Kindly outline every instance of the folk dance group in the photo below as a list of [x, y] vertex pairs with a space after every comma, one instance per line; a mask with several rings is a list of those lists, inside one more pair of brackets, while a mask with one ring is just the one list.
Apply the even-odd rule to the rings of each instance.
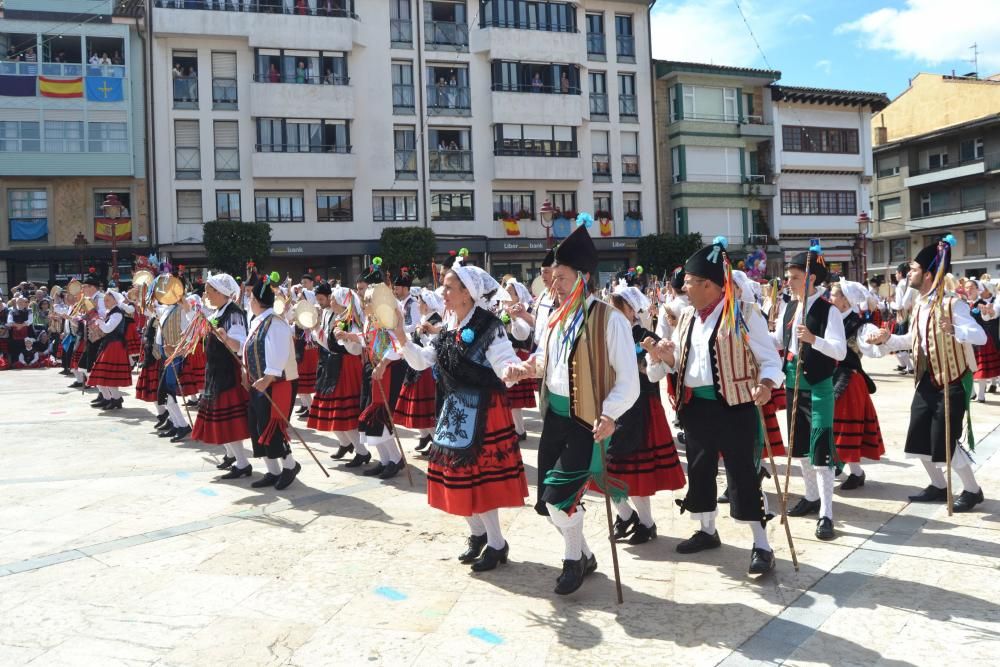
[[[869, 322], [868, 291], [858, 283], [830, 280], [819, 247], [794, 257], [787, 268], [787, 294], [762, 298], [761, 287], [731, 266], [723, 237], [695, 253], [674, 273], [666, 303], [658, 307], [625, 275], [602, 301], [596, 287], [598, 255], [585, 223], [580, 225], [547, 256], [541, 271], [546, 290], [536, 298], [514, 279], [499, 283], [485, 271], [452, 256], [437, 290], [414, 290], [405, 270], [393, 280], [395, 323], [374, 312], [372, 294], [386, 282], [378, 262], [359, 276], [353, 289], [303, 280], [299, 297], [319, 307], [319, 321], [303, 327], [275, 311], [275, 298], [288, 298], [276, 275], [252, 276], [244, 287], [226, 273], [208, 277], [202, 304], [149, 302], [142, 307], [146, 322], [136, 398], [157, 405], [161, 435], [176, 442], [188, 437], [225, 447], [222, 480], [252, 477], [250, 457], [263, 458], [266, 472], [249, 486], [287, 488], [302, 468], [291, 453], [289, 422], [298, 395], [301, 419], [314, 430], [332, 433], [340, 445], [332, 457], [368, 476], [391, 479], [407, 466], [394, 429], [402, 427], [418, 432], [417, 451], [427, 457], [427, 500], [432, 507], [466, 519], [469, 538], [457, 560], [482, 573], [507, 562], [511, 546], [502, 533], [499, 509], [522, 507], [530, 494], [519, 444], [527, 438], [522, 410], [538, 406], [543, 422], [538, 448], [538, 489], [533, 508], [558, 530], [564, 542], [563, 567], [554, 592], [572, 594], [598, 566], [584, 535], [585, 492], [607, 493], [617, 507], [612, 538], [638, 545], [658, 537], [650, 500], [658, 491], [687, 491], [674, 502], [699, 525], [695, 533], [675, 547], [683, 555], [721, 546], [716, 524], [720, 500], [753, 534], [748, 573], [762, 575], [776, 567], [765, 524], [771, 517], [762, 487], [766, 456], [787, 457], [776, 413], [786, 409], [791, 453], [800, 463], [806, 494], [787, 512], [791, 517], [817, 516], [816, 537], [834, 538], [833, 481], [844, 470], [843, 492], [865, 484], [861, 460], [878, 461], [885, 451], [871, 395], [876, 389], [860, 360], [908, 349], [914, 361], [916, 386], [904, 452], [923, 461], [931, 483], [911, 501], [944, 501], [946, 455], [964, 486], [953, 510], [965, 512], [984, 500], [961, 440], [976, 369], [995, 313], [983, 302], [974, 311], [943, 284], [950, 269], [950, 239], [926, 247], [910, 263], [906, 282], [917, 292], [908, 331], [892, 333]], [[132, 383], [124, 332], [130, 307], [116, 291], [99, 292], [96, 281], [85, 281], [84, 295], [98, 305], [100, 342], [84, 344], [72, 363], [79, 382], [101, 390], [95, 406], [108, 411], [122, 408], [121, 388]], [[664, 378], [686, 449], [686, 480], [660, 394]], [[176, 352], [198, 317], [205, 322], [203, 346], [187, 357]], [[184, 396], [201, 394], [192, 431], [180, 407]], [[720, 456], [728, 486], [720, 498], [716, 482]], [[949, 400], [950, 439], [946, 444], [944, 400]]]

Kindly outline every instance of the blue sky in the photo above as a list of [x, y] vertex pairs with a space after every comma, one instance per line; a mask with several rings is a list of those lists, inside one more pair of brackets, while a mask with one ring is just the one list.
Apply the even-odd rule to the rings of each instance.
[[[783, 84], [883, 92], [893, 98], [906, 89], [909, 79], [919, 72], [966, 73], [973, 70], [971, 44], [978, 42], [980, 76], [1000, 73], [1000, 0], [738, 0], [770, 66], [781, 71]], [[657, 58], [763, 68], [767, 66], [737, 10], [736, 0], [659, 0], [652, 13], [653, 57]]]

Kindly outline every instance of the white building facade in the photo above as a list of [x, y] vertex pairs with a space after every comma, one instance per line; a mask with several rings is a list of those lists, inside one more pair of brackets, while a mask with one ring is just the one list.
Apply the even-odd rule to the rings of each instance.
[[579, 211], [605, 212], [592, 231], [605, 261], [601, 271], [617, 271], [634, 256], [637, 238], [656, 231], [656, 197], [651, 93], [648, 6], [646, 1], [582, 2], [367, 0], [156, 1], [155, 5], [152, 92], [156, 214], [161, 249], [192, 267], [204, 261], [202, 223], [215, 219], [270, 222], [272, 229], [272, 262], [279, 271], [311, 269], [331, 276], [352, 277], [377, 249], [382, 229], [395, 226], [429, 226], [439, 237], [439, 253], [465, 246], [494, 272], [533, 277], [547, 248], [540, 210], [547, 199], [556, 211], [551, 232], [555, 238], [570, 231], [570, 217]]

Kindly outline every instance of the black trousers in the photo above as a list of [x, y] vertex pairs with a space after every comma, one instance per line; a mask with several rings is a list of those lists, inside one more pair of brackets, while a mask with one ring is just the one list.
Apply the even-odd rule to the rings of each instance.
[[753, 403], [730, 407], [722, 401], [693, 398], [680, 410], [679, 417], [686, 436], [686, 455], [688, 463], [688, 490], [681, 509], [695, 513], [711, 512], [717, 509], [717, 491], [716, 478], [719, 454], [723, 455], [729, 489], [731, 517], [740, 521], [760, 521], [764, 519], [763, 497], [755, 463], [755, 447], [759, 426], [758, 410]]
[[[932, 461], [938, 463], [945, 463], [945, 445], [944, 392], [943, 388], [934, 386], [929, 373], [925, 373], [919, 380], [911, 405], [911, 416], [904, 451], [908, 454], [930, 456]], [[953, 455], [958, 440], [961, 435], [966, 411], [966, 399], [961, 380], [950, 383], [948, 392], [950, 403], [951, 441], [950, 445]]]
[[545, 503], [558, 504], [578, 495], [589, 480], [585, 479], [573, 483], [556, 486], [549, 486], [544, 483], [545, 476], [553, 469], [571, 472], [583, 471], [589, 469], [594, 449], [593, 429], [585, 427], [569, 417], [560, 416], [550, 409], [545, 414], [538, 450], [538, 499], [535, 505], [536, 512], [546, 517], [549, 513]]

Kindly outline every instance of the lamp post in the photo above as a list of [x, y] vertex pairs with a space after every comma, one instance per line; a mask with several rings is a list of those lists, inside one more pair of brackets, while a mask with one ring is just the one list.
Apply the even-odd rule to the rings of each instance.
[[117, 228], [118, 220], [121, 216], [122, 204], [115, 193], [108, 193], [102, 205], [105, 217], [111, 220], [112, 264], [111, 280], [108, 285], [118, 288], [118, 282], [119, 274], [118, 269]]
[[858, 235], [858, 281], [864, 285], [867, 271], [867, 235], [871, 220], [867, 212], [862, 211], [857, 217]]
[[540, 208], [540, 222], [546, 232], [546, 244], [547, 248], [551, 248], [551, 231], [555, 210], [550, 201], [546, 198]]
[[79, 254], [79, 258], [80, 280], [82, 280], [84, 276], [84, 264], [83, 260], [85, 251], [89, 244], [85, 236], [79, 231], [74, 240], [73, 244]]

